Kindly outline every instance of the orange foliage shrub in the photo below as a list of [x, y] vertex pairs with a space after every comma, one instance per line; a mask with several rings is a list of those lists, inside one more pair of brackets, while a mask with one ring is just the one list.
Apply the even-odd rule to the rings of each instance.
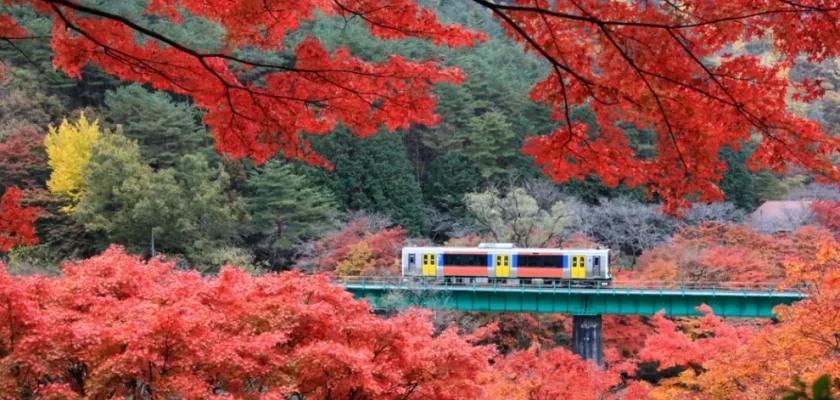
[[[399, 260], [402, 248], [406, 241], [406, 231], [399, 226], [391, 229], [383, 228], [375, 232], [369, 232], [370, 223], [366, 217], [360, 217], [350, 222], [344, 229], [327, 234], [324, 238], [314, 243], [314, 256], [302, 262], [307, 263], [313, 263], [317, 270], [327, 272], [335, 272], [339, 274], [378, 276], [400, 275]], [[341, 265], [341, 271], [338, 270]]]
[[840, 201], [817, 200], [811, 203], [811, 208], [817, 221], [827, 228], [837, 233], [840, 233]]
[[[766, 326], [753, 336], [741, 335], [739, 329], [717, 324], [711, 332], [688, 332], [693, 337], [709, 337], [690, 343], [669, 333], [647, 344], [652, 350], [643, 356], [669, 363], [678, 362], [693, 363], [702, 367], [702, 373], [690, 370], [652, 390], [651, 394], [656, 398], [719, 399], [723, 398], [756, 399], [776, 398], [778, 388], [790, 386], [794, 376], [810, 383], [823, 374], [840, 377], [840, 345], [838, 339], [840, 328], [840, 247], [835, 242], [821, 245], [812, 259], [807, 261], [789, 261], [785, 263], [788, 279], [793, 282], [807, 281], [810, 285], [812, 297], [789, 306], [779, 306], [777, 310], [780, 323]], [[714, 346], [696, 344], [714, 340]], [[835, 379], [832, 384], [835, 390], [840, 389]]]
[[618, 384], [621, 380], [617, 372], [593, 369], [591, 363], [583, 361], [576, 355], [565, 349], [559, 348], [546, 351], [529, 350], [518, 352], [496, 359], [492, 370], [488, 375], [482, 376], [481, 381], [485, 386], [490, 399], [596, 399], [608, 394], [610, 388]]
[[731, 282], [752, 283], [782, 280], [785, 276], [784, 263], [789, 260], [809, 260], [814, 258], [820, 243], [835, 241], [830, 231], [820, 228], [806, 226], [790, 234], [766, 235], [755, 232], [745, 226], [706, 224], [701, 226], [685, 229], [675, 236], [673, 242], [647, 251], [639, 257], [634, 274], [635, 278], [641, 280], [657, 280], [675, 282]]

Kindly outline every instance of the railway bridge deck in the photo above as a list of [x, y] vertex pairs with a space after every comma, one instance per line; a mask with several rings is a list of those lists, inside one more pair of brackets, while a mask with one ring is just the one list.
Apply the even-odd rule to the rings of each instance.
[[704, 304], [710, 306], [715, 314], [724, 317], [757, 318], [771, 318], [775, 315], [773, 310], [777, 305], [791, 304], [808, 296], [795, 288], [783, 288], [776, 283], [702, 283], [648, 282], [615, 282], [606, 287], [578, 288], [571, 285], [529, 285], [469, 284], [459, 285], [433, 280], [409, 280], [402, 278], [338, 278], [336, 283], [359, 299], [366, 299], [375, 309], [402, 309], [413, 305], [427, 308], [482, 312], [566, 313], [573, 315], [573, 333], [574, 351], [585, 359], [591, 359], [597, 363], [603, 362], [603, 349], [601, 315], [652, 315], [662, 311], [667, 316], [696, 316], [703, 315], [696, 308]]

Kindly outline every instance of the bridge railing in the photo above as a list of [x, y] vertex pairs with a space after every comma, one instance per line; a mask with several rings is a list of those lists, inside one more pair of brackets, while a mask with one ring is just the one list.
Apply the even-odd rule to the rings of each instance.
[[[673, 281], [650, 281], [638, 280], [636, 281], [614, 281], [606, 285], [599, 285], [600, 289], [661, 290], [714, 291], [728, 292], [741, 291], [779, 293], [800, 293], [808, 291], [808, 287], [804, 285], [792, 286], [785, 285], [780, 281], [754, 282], [721, 282]], [[498, 282], [488, 283], [475, 282], [465, 283], [453, 283], [437, 277], [410, 277], [341, 276], [333, 278], [336, 283], [343, 285], [357, 285], [385, 286], [408, 289], [417, 288], [433, 288], [438, 289], [450, 287], [487, 287], [510, 288], [585, 288], [589, 287], [595, 289], [591, 282], [543, 283], [528, 283], [510, 284]]]

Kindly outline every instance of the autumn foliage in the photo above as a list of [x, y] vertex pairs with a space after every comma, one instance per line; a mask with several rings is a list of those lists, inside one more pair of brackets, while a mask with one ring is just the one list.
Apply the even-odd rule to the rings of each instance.
[[[389, 1], [386, 8], [374, 0], [339, 2], [312, 0], [290, 2], [284, 1], [243, 0], [234, 2], [178, 1], [157, 0], [149, 2], [146, 13], [163, 17], [175, 23], [181, 23], [183, 11], [213, 21], [225, 29], [224, 47], [212, 52], [202, 52], [112, 13], [66, 1], [35, 0], [20, 2], [54, 17], [52, 46], [56, 54], [54, 64], [72, 77], [79, 77], [83, 67], [91, 64], [121, 79], [150, 85], [156, 89], [192, 96], [196, 105], [208, 111], [203, 121], [211, 128], [221, 152], [235, 156], [248, 156], [263, 161], [281, 151], [288, 157], [299, 157], [316, 164], [327, 163], [313, 152], [301, 133], [325, 134], [341, 123], [360, 135], [374, 134], [382, 124], [389, 129], [408, 128], [410, 124], [433, 124], [439, 120], [434, 114], [435, 100], [431, 94], [432, 84], [440, 82], [460, 82], [464, 76], [458, 69], [442, 67], [433, 62], [415, 62], [395, 55], [380, 63], [369, 63], [354, 57], [344, 47], [329, 53], [314, 36], [295, 46], [294, 65], [274, 64], [237, 55], [235, 49], [246, 47], [275, 52], [284, 50], [282, 40], [302, 23], [314, 19], [318, 13], [351, 17], [358, 15], [369, 25], [374, 36], [385, 39], [422, 38], [439, 45], [466, 46], [485, 36], [456, 26], [442, 25], [430, 10], [422, 9], [411, 0]], [[267, 68], [260, 85], [240, 79], [241, 68]], [[139, 32], [150, 39], [139, 43], [134, 35]]]
[[[757, 133], [761, 138], [747, 165], [779, 172], [793, 165], [812, 171], [823, 179], [840, 182], [840, 171], [831, 164], [830, 156], [840, 148], [840, 139], [826, 134], [817, 122], [796, 115], [788, 109], [787, 99], [809, 101], [823, 94], [819, 81], [789, 79], [788, 72], [798, 56], [817, 63], [840, 54], [840, 45], [833, 32], [840, 11], [823, 1], [782, 2], [753, 0], [664, 2], [543, 1], [496, 2], [472, 0], [490, 10], [511, 38], [552, 65], [552, 73], [533, 87], [531, 99], [552, 106], [554, 118], [564, 123], [553, 132], [534, 132], [523, 149], [555, 180], [563, 182], [595, 174], [607, 185], [647, 186], [651, 195], [658, 195], [669, 212], [688, 206], [687, 196], [696, 195], [701, 202], [722, 199], [719, 183], [726, 167], [718, 152], [724, 145], [737, 148]], [[179, 25], [186, 13], [212, 21], [225, 30], [224, 40], [215, 51], [204, 51], [177, 41], [144, 23], [88, 5], [64, 0], [13, 0], [53, 18], [54, 66], [73, 77], [80, 77], [82, 68], [90, 64], [119, 78], [190, 97], [207, 113], [204, 118], [223, 153], [263, 161], [280, 152], [321, 166], [329, 163], [313, 152], [304, 134], [327, 134], [340, 123], [362, 137], [376, 133], [382, 127], [390, 130], [437, 123], [432, 84], [464, 80], [463, 72], [431, 61], [412, 61], [397, 55], [375, 64], [355, 57], [345, 48], [327, 51], [314, 36], [294, 46], [294, 63], [280, 65], [237, 50], [244, 48], [280, 52], [288, 35], [319, 14], [361, 19], [378, 39], [422, 38], [436, 45], [470, 46], [487, 38], [483, 33], [440, 23], [433, 11], [421, 7], [413, 0], [353, 0], [331, 1], [237, 0], [233, 1], [153, 0], [144, 11]], [[619, 122], [654, 131], [656, 154], [650, 158], [638, 157]], [[770, 64], [747, 52], [734, 51], [731, 44], [740, 41], [767, 41], [778, 59]], [[585, 123], [571, 121], [570, 108], [585, 104], [595, 113], [598, 129], [590, 134]], [[15, 40], [26, 35], [10, 15], [0, 13], [0, 37]], [[256, 68], [263, 70], [259, 83], [248, 81], [241, 72]]]
[[0, 200], [0, 252], [7, 252], [12, 248], [16, 246], [25, 246], [37, 244], [39, 240], [37, 236], [33, 225], [37, 219], [41, 211], [33, 207], [26, 207], [21, 205], [22, 194], [19, 189], [12, 187], [8, 187]]
[[98, 140], [100, 135], [98, 119], [90, 123], [82, 113], [77, 121], [72, 124], [65, 119], [57, 128], [50, 126], [48, 134], [44, 142], [49, 160], [48, 164], [52, 170], [47, 186], [52, 193], [65, 196], [75, 201], [80, 198], [84, 189], [83, 169], [89, 163], [93, 144]]
[[816, 219], [820, 224], [830, 229], [836, 233], [840, 233], [840, 201], [817, 200], [811, 203], [811, 209], [814, 211]]
[[402, 227], [386, 228], [380, 228], [374, 232], [370, 232], [370, 220], [366, 217], [360, 217], [351, 221], [340, 230], [329, 233], [323, 238], [314, 243], [313, 248], [314, 256], [303, 263], [313, 263], [316, 269], [327, 272], [332, 271], [341, 276], [384, 276], [400, 274], [400, 257], [402, 248], [406, 240], [406, 232]]
[[57, 398], [144, 397], [223, 398], [225, 394], [243, 398], [282, 398], [295, 392], [310, 398], [474, 398], [482, 393], [476, 375], [486, 369], [491, 349], [471, 346], [452, 329], [435, 336], [426, 311], [411, 311], [387, 320], [374, 316], [366, 303], [352, 300], [350, 294], [330, 285], [325, 277], [306, 277], [298, 273], [253, 277], [235, 268], [225, 268], [218, 277], [203, 278], [196, 272], [177, 271], [172, 264], [153, 259], [146, 263], [114, 246], [101, 255], [82, 262], [66, 264], [62, 278], [15, 278], [0, 269], [0, 372], [0, 392], [3, 398]]
[[[158, 258], [146, 262], [114, 246], [98, 257], [66, 265], [60, 278], [15, 278], [0, 267], [0, 398], [287, 398], [294, 393], [308, 398], [373, 399], [552, 398], [766, 398], [798, 376], [809, 382], [826, 373], [839, 378], [840, 202], [817, 201], [812, 206], [822, 227], [806, 227], [789, 234], [763, 235], [741, 226], [711, 224], [683, 229], [672, 241], [642, 254], [634, 271], [615, 271], [616, 282], [624, 278], [673, 282], [737, 282], [745, 286], [763, 281], [810, 288], [810, 299], [778, 309], [778, 324], [728, 324], [703, 306], [704, 318], [677, 321], [663, 317], [605, 317], [606, 369], [595, 369], [553, 341], [565, 318], [501, 315], [484, 327], [483, 335], [459, 336], [454, 328], [435, 329], [430, 312], [411, 310], [388, 319], [375, 317], [367, 304], [330, 285], [327, 276], [308, 277], [296, 272], [255, 277], [229, 266], [212, 278], [179, 270]], [[778, 174], [797, 167], [823, 181], [840, 183], [840, 170], [834, 164], [840, 141], [816, 122], [793, 113], [790, 101], [810, 102], [823, 94], [821, 81], [791, 79], [790, 71], [799, 57], [815, 64], [840, 56], [840, 40], [836, 31], [840, 7], [825, 0], [629, 1], [573, 0], [471, 0], [493, 14], [509, 37], [550, 65], [549, 74], [535, 84], [529, 96], [553, 110], [548, 132], [526, 132], [523, 150], [551, 178], [562, 183], [594, 176], [607, 186], [642, 187], [669, 212], [678, 213], [692, 201], [709, 202], [724, 199], [719, 185], [728, 166], [720, 157], [721, 149], [756, 145], [745, 165]], [[22, 5], [51, 20], [52, 67], [76, 79], [90, 66], [116, 78], [188, 98], [199, 109], [221, 155], [253, 158], [258, 164], [280, 155], [328, 168], [333, 166], [314, 150], [308, 138], [346, 127], [357, 137], [438, 124], [436, 84], [462, 84], [466, 74], [445, 60], [416, 60], [393, 54], [371, 63], [343, 47], [328, 49], [315, 35], [288, 40], [305, 24], [323, 16], [360, 20], [378, 40], [420, 39], [437, 46], [469, 47], [486, 39], [486, 34], [443, 23], [415, 0], [150, 0], [136, 18], [73, 0], [5, 0], [0, 15], [0, 41], [10, 46], [31, 39], [9, 10]], [[397, 275], [406, 233], [402, 228], [371, 228], [370, 220], [359, 219], [315, 242], [303, 263], [333, 275]], [[0, 252], [38, 243], [34, 226], [40, 210], [25, 206], [18, 187], [28, 189], [44, 168], [40, 136], [24, 130], [0, 142], [0, 172], [6, 189], [0, 203]], [[52, 175], [46, 184], [52, 193], [79, 200], [86, 190], [83, 175], [99, 126], [82, 119], [53, 128], [44, 143]], [[215, 24], [225, 36], [215, 49], [201, 49], [170, 37], [163, 26], [183, 23], [186, 15]], [[650, 133], [652, 150], [644, 157], [634, 149], [627, 127]], [[739, 49], [736, 43], [765, 44], [773, 61]], [[572, 118], [573, 109], [584, 105], [595, 117], [588, 124]], [[553, 246], [595, 246], [589, 238], [575, 236]], [[486, 239], [472, 236], [450, 240], [447, 245], [474, 245]]]
[[820, 245], [825, 242], [834, 243], [834, 238], [831, 232], [823, 228], [810, 226], [803, 227], [794, 232], [776, 235], [766, 235], [750, 230], [747, 226], [709, 223], [696, 227], [684, 229], [674, 237], [672, 243], [663, 245], [646, 252], [639, 258], [633, 275], [638, 280], [676, 282], [736, 282], [746, 284], [764, 282], [780, 282], [785, 276], [785, 262], [789, 261], [813, 259]]
[[47, 171], [47, 158], [44, 149], [44, 138], [32, 130], [24, 129], [0, 142], [0, 173], [1, 185], [6, 187], [13, 186], [20, 188], [32, 188], [36, 186], [36, 180]]
[[527, 350], [518, 352], [497, 360], [491, 373], [482, 377], [482, 381], [486, 386], [488, 396], [493, 399], [593, 399], [607, 393], [611, 387], [619, 383], [620, 379], [617, 373], [593, 369], [591, 363], [582, 360], [567, 349], [560, 348], [546, 351]]
[[[810, 383], [823, 374], [840, 375], [840, 359], [837, 354], [837, 332], [840, 327], [836, 312], [840, 294], [839, 278], [840, 256], [837, 244], [823, 244], [809, 262], [791, 261], [785, 263], [788, 280], [794, 283], [805, 281], [811, 284], [811, 298], [791, 305], [777, 307], [780, 323], [766, 326], [754, 333], [720, 323], [719, 319], [708, 315], [701, 320], [698, 330], [688, 331], [686, 336], [673, 333], [673, 326], [663, 321], [657, 327], [658, 333], [666, 333], [647, 342], [643, 358], [662, 362], [662, 366], [678, 364], [692, 364], [700, 368], [688, 369], [676, 377], [665, 381], [653, 391], [655, 398], [681, 398], [704, 399], [732, 398], [755, 399], [776, 398], [779, 388], [789, 386], [795, 376]], [[691, 336], [695, 341], [686, 341]]]

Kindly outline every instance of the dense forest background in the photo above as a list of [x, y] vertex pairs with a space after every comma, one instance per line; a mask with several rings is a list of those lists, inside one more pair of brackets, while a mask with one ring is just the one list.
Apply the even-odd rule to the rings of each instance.
[[[36, 224], [41, 245], [13, 250], [7, 255], [9, 268], [21, 272], [56, 272], [60, 260], [86, 258], [116, 242], [133, 253], [149, 256], [154, 252], [178, 258], [180, 265], [213, 273], [228, 262], [257, 270], [282, 270], [295, 267], [333, 269], [350, 251], [322, 260], [327, 244], [344, 234], [363, 238], [380, 234], [418, 243], [476, 243], [481, 240], [508, 241], [530, 246], [569, 245], [583, 237], [614, 250], [617, 266], [630, 269], [642, 252], [669, 241], [681, 229], [707, 221], [740, 223], [765, 200], [840, 199], [835, 188], [818, 185], [810, 175], [794, 172], [782, 175], [743, 166], [751, 152], [751, 143], [722, 152], [728, 168], [720, 185], [728, 203], [696, 205], [680, 219], [660, 213], [656, 198], [648, 199], [642, 188], [607, 187], [594, 177], [557, 186], [520, 149], [527, 136], [546, 134], [558, 126], [548, 107], [529, 100], [529, 89], [549, 72], [547, 65], [509, 40], [485, 8], [455, 0], [429, 0], [422, 3], [433, 8], [444, 22], [454, 22], [489, 33], [490, 39], [474, 49], [446, 49], [418, 40], [389, 42], [373, 39], [360, 21], [326, 17], [307, 24], [288, 39], [289, 49], [311, 32], [330, 48], [347, 47], [357, 56], [374, 62], [394, 53], [414, 59], [433, 59], [462, 69], [469, 77], [462, 85], [438, 84], [440, 124], [359, 139], [344, 129], [313, 139], [313, 147], [335, 166], [333, 170], [309, 166], [280, 157], [261, 165], [219, 154], [201, 121], [202, 113], [185, 98], [118, 81], [89, 66], [78, 81], [53, 70], [49, 41], [50, 21], [25, 8], [5, 5], [39, 40], [0, 43], [0, 56], [11, 68], [0, 85], [0, 185], [24, 189], [24, 202], [48, 211]], [[831, 128], [840, 125], [840, 92], [834, 91], [840, 81], [837, 63], [811, 64], [803, 61], [788, 73], [795, 79], [820, 77], [827, 92], [824, 100], [807, 104], [791, 102], [792, 107]], [[171, 36], [203, 49], [213, 49], [223, 38], [218, 26], [189, 16], [180, 26], [146, 16], [149, 23], [159, 25]], [[656, 154], [653, 132], [627, 127], [627, 136], [641, 156]], [[139, 15], [146, 1], [106, 2], [92, 1], [123, 15]], [[773, 57], [761, 43], [737, 43], [731, 51], [753, 53], [772, 63]], [[591, 129], [598, 129], [590, 112], [584, 107], [573, 109], [573, 119], [587, 121]], [[382, 248], [374, 245], [356, 256], [370, 262]], [[291, 53], [259, 55], [291, 63]], [[350, 268], [343, 272], [355, 274], [384, 272]], [[248, 78], [259, 81], [261, 70], [246, 71]], [[91, 148], [84, 157], [73, 157], [78, 148]], [[59, 140], [63, 132], [76, 140]], [[44, 140], [52, 130], [56, 138]]]

